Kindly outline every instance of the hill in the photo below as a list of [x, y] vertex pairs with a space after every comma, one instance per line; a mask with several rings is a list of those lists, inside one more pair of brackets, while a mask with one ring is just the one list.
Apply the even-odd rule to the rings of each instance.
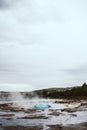
[[[51, 99], [64, 98], [62, 99], [67, 98], [69, 99], [70, 97], [70, 99], [73, 98], [80, 98], [78, 97], [83, 98], [87, 98], [87, 84], [85, 83], [81, 86], [72, 87], [66, 88], [51, 88], [39, 90], [34, 91], [30, 92], [20, 92], [21, 95], [25, 98], [32, 98], [36, 97], [43, 98], [53, 98]], [[16, 94], [14, 91], [13, 93], [7, 92], [0, 92], [0, 97], [1, 101], [3, 99], [10, 99], [8, 97], [13, 94], [16, 95]]]
[[87, 84], [85, 83], [81, 86], [79, 86], [67, 88], [51, 88], [47, 89], [37, 90], [32, 92], [28, 92], [24, 93], [24, 96], [27, 97], [32, 97], [37, 96], [41, 98], [74, 98], [83, 97], [87, 97]]

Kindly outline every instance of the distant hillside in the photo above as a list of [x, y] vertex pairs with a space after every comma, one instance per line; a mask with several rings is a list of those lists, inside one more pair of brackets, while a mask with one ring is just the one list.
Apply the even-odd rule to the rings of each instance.
[[52, 88], [39, 90], [31, 92], [24, 93], [24, 96], [27, 97], [32, 97], [37, 96], [41, 98], [72, 98], [83, 97], [87, 97], [87, 84], [85, 83], [81, 86], [79, 86], [67, 88]]
[[[85, 83], [81, 86], [79, 86], [67, 88], [51, 88], [39, 90], [34, 91], [30, 92], [20, 92], [21, 95], [25, 98], [31, 98], [35, 97], [44, 98], [55, 98], [53, 99], [62, 98], [71, 98], [86, 97], [87, 99], [87, 84]], [[6, 98], [7, 100], [10, 95], [10, 92], [0, 92], [0, 99], [3, 99], [4, 96], [5, 100]], [[12, 96], [12, 93], [11, 94]]]

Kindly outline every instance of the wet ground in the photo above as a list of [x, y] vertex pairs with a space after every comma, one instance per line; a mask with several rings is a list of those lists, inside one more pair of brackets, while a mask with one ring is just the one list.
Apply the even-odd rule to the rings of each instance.
[[[34, 99], [32, 100], [11, 101], [0, 101], [0, 130], [15, 130], [13, 129], [20, 130], [87, 130], [87, 100], [63, 100], [41, 99]], [[45, 109], [35, 109], [34, 105], [39, 103], [44, 103], [49, 105], [52, 107]]]

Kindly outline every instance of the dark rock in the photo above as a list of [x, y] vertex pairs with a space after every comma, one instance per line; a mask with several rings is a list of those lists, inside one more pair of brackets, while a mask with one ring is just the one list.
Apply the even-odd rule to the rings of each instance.
[[28, 116], [17, 118], [18, 119], [48, 119], [48, 117], [46, 116], [41, 115], [38, 115], [34, 116]]
[[49, 115], [58, 116], [61, 114], [61, 113], [54, 111], [50, 113], [49, 114]]

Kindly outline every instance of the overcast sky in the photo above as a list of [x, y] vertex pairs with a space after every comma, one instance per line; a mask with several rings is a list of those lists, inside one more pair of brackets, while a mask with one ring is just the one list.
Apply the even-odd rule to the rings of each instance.
[[46, 88], [51, 87], [68, 87], [82, 84], [87, 81], [87, 0], [0, 0], [0, 90], [8, 90], [14, 91], [25, 90], [30, 90]]

